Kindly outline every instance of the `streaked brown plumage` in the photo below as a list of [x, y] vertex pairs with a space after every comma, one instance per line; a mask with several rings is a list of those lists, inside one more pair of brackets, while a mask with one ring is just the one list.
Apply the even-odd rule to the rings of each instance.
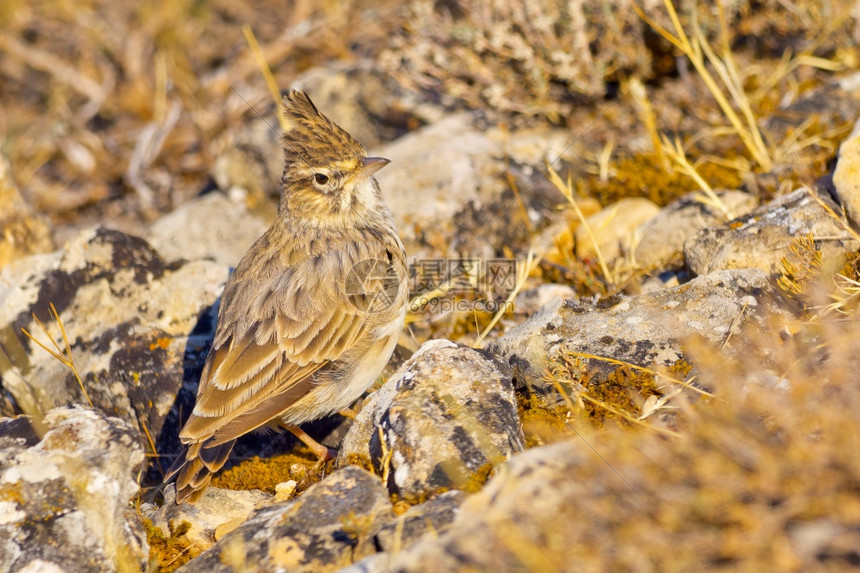
[[389, 162], [382, 158], [368, 158], [363, 147], [341, 128], [322, 115], [304, 93], [294, 91], [284, 98], [284, 113], [291, 127], [284, 136], [285, 166], [277, 221], [247, 252], [228, 281], [222, 297], [214, 342], [201, 376], [196, 405], [179, 436], [186, 450], [166, 474], [165, 482], [176, 475], [177, 502], [197, 500], [217, 470], [223, 466], [237, 437], [272, 422], [295, 425], [328, 415], [353, 403], [381, 372], [390, 357], [404, 322], [408, 296], [405, 252], [372, 174]]

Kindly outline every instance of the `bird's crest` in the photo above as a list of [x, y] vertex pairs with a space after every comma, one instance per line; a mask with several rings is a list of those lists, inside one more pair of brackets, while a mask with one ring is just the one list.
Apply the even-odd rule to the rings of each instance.
[[297, 162], [311, 166], [332, 164], [352, 157], [361, 159], [367, 155], [365, 149], [343, 129], [321, 113], [304, 92], [294, 90], [283, 97], [283, 111], [288, 127], [282, 138], [287, 166]]

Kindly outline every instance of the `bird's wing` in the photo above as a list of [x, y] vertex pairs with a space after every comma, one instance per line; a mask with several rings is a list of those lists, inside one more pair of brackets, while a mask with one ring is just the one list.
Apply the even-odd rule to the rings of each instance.
[[[215, 342], [203, 370], [195, 408], [180, 434], [183, 442], [190, 443], [206, 440], [210, 446], [229, 441], [266, 423], [308, 393], [314, 385], [314, 373], [358, 345], [374, 343], [375, 329], [391, 315], [380, 310], [393, 289], [404, 288], [405, 258], [400, 250], [386, 249], [387, 258], [382, 261], [373, 258], [366, 243], [354, 242], [276, 272], [267, 267], [268, 278], [261, 280], [252, 273], [243, 273], [225, 289], [225, 307], [221, 309]], [[369, 269], [360, 261], [375, 260]]]

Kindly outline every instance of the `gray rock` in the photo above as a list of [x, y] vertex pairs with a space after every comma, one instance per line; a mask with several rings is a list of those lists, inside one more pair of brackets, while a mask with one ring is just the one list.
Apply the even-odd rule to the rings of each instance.
[[396, 553], [412, 544], [427, 534], [438, 535], [446, 530], [457, 515], [460, 506], [466, 497], [463, 492], [455, 490], [440, 494], [425, 502], [412, 507], [380, 530], [376, 537], [378, 545], [385, 552]]
[[845, 208], [849, 217], [855, 225], [860, 225], [860, 120], [858, 120], [848, 138], [840, 144], [839, 156], [833, 176], [833, 182], [838, 200]]
[[511, 454], [522, 449], [524, 440], [511, 378], [506, 368], [489, 354], [442, 340], [432, 340], [422, 345], [381, 388], [368, 398], [345, 438], [338, 457], [338, 465], [353, 462], [373, 465], [377, 472], [388, 478], [387, 484], [391, 492], [410, 499], [421, 498], [449, 489], [470, 489], [494, 466]]
[[[726, 221], [723, 213], [717, 208], [707, 205], [701, 199], [705, 196], [700, 192], [694, 192], [683, 196], [665, 207], [654, 217], [642, 225], [638, 231], [641, 237], [634, 251], [636, 263], [645, 268], [666, 269], [675, 269], [682, 268], [684, 263], [683, 252], [684, 243], [704, 228], [718, 225]], [[755, 208], [756, 200], [752, 195], [738, 191], [718, 191], [717, 195], [734, 218], [743, 215]]]
[[26, 570], [97, 571], [121, 571], [144, 570], [148, 557], [148, 547], [141, 525], [128, 502], [139, 491], [135, 478], [145, 459], [137, 431], [118, 418], [108, 418], [98, 411], [74, 407], [51, 410], [36, 426], [44, 433], [41, 441], [17, 419], [0, 421], [0, 440], [4, 446], [0, 451], [0, 573]]
[[[739, 340], [739, 330], [753, 324], [765, 329], [768, 314], [786, 315], [776, 304], [774, 287], [762, 271], [755, 269], [714, 272], [681, 286], [632, 297], [616, 297], [600, 304], [601, 308], [571, 300], [557, 300], [491, 344], [489, 349], [505, 358], [513, 368], [519, 382], [541, 390], [552, 391], [544, 376], [552, 361], [567, 353], [582, 353], [624, 361], [645, 367], [670, 367], [686, 356], [683, 344], [697, 338], [719, 346], [728, 340], [724, 351], [731, 352]], [[591, 358], [582, 358], [583, 368], [594, 374], [596, 382], [617, 369], [618, 365]]]
[[[532, 449], [514, 456], [509, 462], [499, 467], [493, 477], [481, 491], [466, 499], [449, 529], [437, 537], [428, 536], [399, 553], [373, 557], [356, 564], [347, 570], [351, 573], [385, 571], [501, 571], [534, 570], [542, 564], [561, 563], [559, 556], [571, 557], [563, 532], [583, 518], [577, 511], [579, 497], [594, 495], [593, 486], [576, 479], [577, 470], [585, 464], [587, 452], [569, 441]], [[537, 554], [532, 561], [522, 561], [531, 555]], [[549, 553], [550, 559], [540, 557]]]
[[99, 229], [82, 233], [58, 252], [17, 260], [0, 270], [0, 367], [2, 387], [26, 414], [40, 415], [57, 406], [88, 402], [72, 370], [21, 333], [22, 326], [49, 347], [51, 343], [32, 318], [33, 313], [49, 328], [53, 340], [64, 350], [63, 337], [48, 308], [52, 303], [58, 312], [70, 345], [75, 367], [92, 405], [111, 415], [119, 416], [156, 441], [186, 376], [193, 379], [204, 358], [214, 329], [215, 313], [213, 306], [229, 273], [226, 267], [207, 261], [167, 264], [144, 240], [115, 231]]
[[688, 268], [696, 274], [704, 275], [716, 270], [758, 268], [769, 274], [779, 273], [781, 259], [789, 253], [789, 247], [794, 239], [812, 233], [816, 246], [825, 257], [840, 256], [846, 252], [860, 247], [860, 243], [852, 239], [842, 224], [825, 210], [821, 202], [828, 205], [834, 213], [839, 213], [839, 209], [829, 198], [810, 195], [816, 191], [798, 189], [722, 226], [704, 229], [684, 244], [684, 255]]
[[521, 291], [514, 300], [514, 310], [517, 314], [521, 314], [529, 316], [537, 312], [556, 298], [563, 299], [572, 298], [576, 296], [574, 289], [568, 285], [553, 283], [545, 283], [527, 290]]
[[144, 238], [167, 261], [186, 260], [191, 261], [205, 259], [227, 266], [235, 266], [247, 250], [267, 229], [271, 221], [263, 216], [250, 212], [241, 193], [234, 197], [219, 193], [211, 193], [184, 204], [152, 225]]
[[241, 196], [248, 208], [265, 216], [274, 217], [281, 190], [280, 181], [284, 165], [284, 159], [276, 108], [270, 99], [266, 98], [267, 104], [257, 108], [262, 115], [258, 120], [255, 114], [244, 129], [227, 132], [223, 150], [218, 155], [212, 168], [212, 177], [219, 189], [232, 196]]
[[221, 539], [210, 549], [180, 569], [185, 572], [230, 572], [240, 569], [256, 571], [289, 572], [315, 572], [336, 570], [374, 552], [374, 536], [393, 519], [392, 508], [387, 492], [377, 477], [357, 467], [348, 467], [336, 472], [307, 490], [296, 500], [277, 504], [257, 510], [248, 521]]
[[[466, 114], [455, 114], [400, 138], [389, 145], [376, 149], [373, 153], [390, 159], [393, 164], [379, 172], [376, 176], [386, 203], [392, 211], [401, 238], [410, 257], [420, 257], [430, 254], [446, 256], [455, 254], [452, 237], [462, 234], [471, 239], [483, 229], [477, 214], [497, 200], [507, 188], [504, 178], [503, 146], [490, 138], [480, 129], [473, 125], [474, 118]], [[451, 252], [435, 252], [428, 246], [447, 246]]]
[[201, 550], [208, 549], [219, 539], [246, 521], [254, 510], [272, 502], [274, 496], [258, 490], [230, 490], [209, 486], [196, 504], [175, 504], [175, 489], [171, 486], [164, 489], [164, 504], [160, 507], [150, 506], [150, 511], [143, 512], [167, 538], [171, 533], [171, 522], [175, 527], [187, 521], [190, 525], [185, 535], [188, 540]]

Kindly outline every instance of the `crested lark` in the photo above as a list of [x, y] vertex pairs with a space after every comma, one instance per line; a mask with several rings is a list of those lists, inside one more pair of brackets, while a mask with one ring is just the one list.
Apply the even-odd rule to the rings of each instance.
[[[179, 435], [186, 449], [169, 470], [164, 481], [176, 476], [176, 502], [196, 501], [208, 485], [214, 472], [224, 465], [236, 438], [264, 425], [283, 424], [294, 431], [297, 424], [323, 417], [351, 405], [381, 373], [392, 353], [404, 322], [408, 300], [405, 252], [373, 175], [389, 161], [371, 156], [349, 134], [319, 112], [305, 93], [294, 91], [284, 97], [283, 111], [291, 126], [283, 138], [285, 162], [277, 221], [245, 254], [228, 281], [222, 296], [214, 343], [202, 372], [195, 407]], [[314, 450], [322, 457], [327, 451]]]

